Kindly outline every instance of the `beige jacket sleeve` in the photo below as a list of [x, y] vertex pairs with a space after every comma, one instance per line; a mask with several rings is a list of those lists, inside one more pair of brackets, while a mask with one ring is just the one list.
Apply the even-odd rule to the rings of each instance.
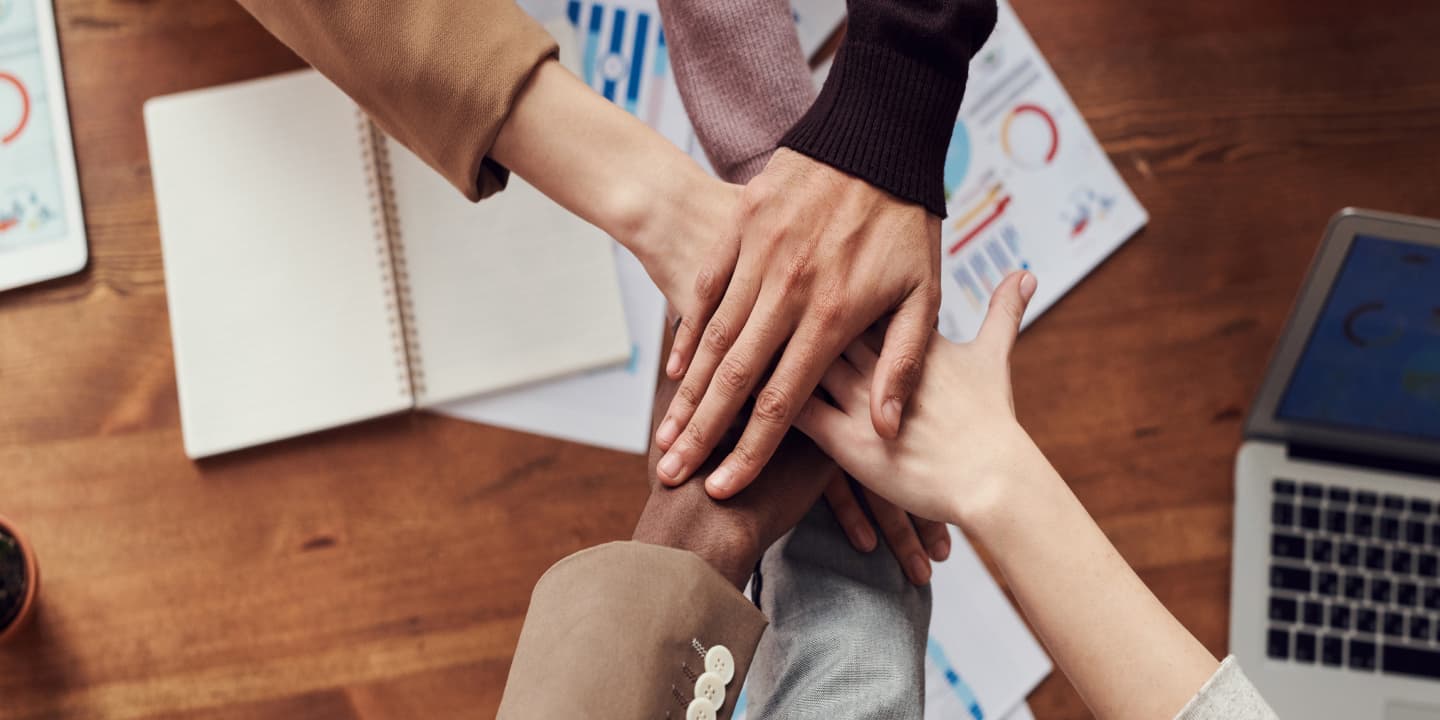
[[697, 676], [705, 672], [704, 654], [716, 645], [728, 648], [736, 668], [717, 717], [729, 719], [766, 621], [757, 608], [698, 556], [685, 551], [634, 542], [616, 542], [581, 551], [558, 562], [541, 579], [535, 588], [497, 717], [501, 720], [520, 720], [577, 717], [624, 720], [669, 718], [683, 720], [695, 694]]
[[355, 100], [383, 129], [443, 175], [473, 201], [502, 189], [508, 176], [504, 168], [486, 157], [517, 95], [537, 65], [555, 54], [555, 43], [542, 27], [509, 0], [239, 0], [266, 28]]

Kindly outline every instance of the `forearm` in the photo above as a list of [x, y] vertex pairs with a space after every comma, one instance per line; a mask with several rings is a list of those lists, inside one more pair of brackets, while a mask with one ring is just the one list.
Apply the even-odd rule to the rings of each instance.
[[1030, 622], [1097, 718], [1109, 720], [1173, 717], [1215, 671], [1219, 663], [1165, 608], [1126, 563], [1061, 478], [1033, 445], [1029, 445], [1015, 466], [1015, 477], [975, 512], [960, 515], [964, 528], [990, 550]]
[[716, 219], [705, 216], [715, 207], [701, 200], [718, 185], [683, 152], [635, 118], [598, 95], [556, 61], [548, 61], [538, 67], [520, 93], [491, 150], [489, 155], [564, 207], [610, 234], [642, 259], [663, 251], [672, 239], [650, 229], [663, 223], [673, 232], [676, 220], [692, 223], [697, 228], [721, 225]]
[[784, 0], [660, 0], [676, 81], [697, 136], [717, 174], [729, 182], [747, 182], [761, 171], [783, 134], [807, 111], [815, 97], [814, 85], [796, 33], [790, 4]]

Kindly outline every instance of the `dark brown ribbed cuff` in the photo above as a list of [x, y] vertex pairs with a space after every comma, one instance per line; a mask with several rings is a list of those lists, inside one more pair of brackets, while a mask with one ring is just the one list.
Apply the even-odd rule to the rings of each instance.
[[946, 153], [965, 89], [968, 68], [962, 66], [944, 74], [884, 47], [847, 41], [842, 44], [820, 94], [806, 115], [781, 139], [780, 144], [864, 180], [899, 197], [921, 205], [936, 216], [945, 217], [943, 170]]

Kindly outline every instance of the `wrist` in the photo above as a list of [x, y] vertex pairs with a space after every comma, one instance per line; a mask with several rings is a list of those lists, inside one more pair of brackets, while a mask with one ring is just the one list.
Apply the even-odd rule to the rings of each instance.
[[740, 590], [748, 581], [760, 554], [758, 530], [741, 515], [727, 510], [708, 497], [701, 482], [689, 482], [675, 488], [654, 487], [631, 538], [635, 541], [689, 551], [698, 556]]
[[1010, 438], [1000, 444], [1005, 450], [997, 455], [1001, 460], [986, 478], [979, 480], [974, 490], [962, 498], [957, 498], [949, 513], [950, 521], [986, 545], [991, 545], [1000, 535], [1025, 522], [1025, 517], [1035, 506], [1051, 501], [1057, 489], [1065, 489], [1064, 483], [1038, 448], [1017, 423], [1007, 434]]

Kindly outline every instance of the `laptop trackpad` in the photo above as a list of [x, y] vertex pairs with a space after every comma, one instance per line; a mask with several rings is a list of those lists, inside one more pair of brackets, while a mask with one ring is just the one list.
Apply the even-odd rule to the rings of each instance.
[[1440, 707], [1434, 706], [1425, 706], [1397, 703], [1392, 702], [1386, 705], [1385, 720], [1440, 720]]

